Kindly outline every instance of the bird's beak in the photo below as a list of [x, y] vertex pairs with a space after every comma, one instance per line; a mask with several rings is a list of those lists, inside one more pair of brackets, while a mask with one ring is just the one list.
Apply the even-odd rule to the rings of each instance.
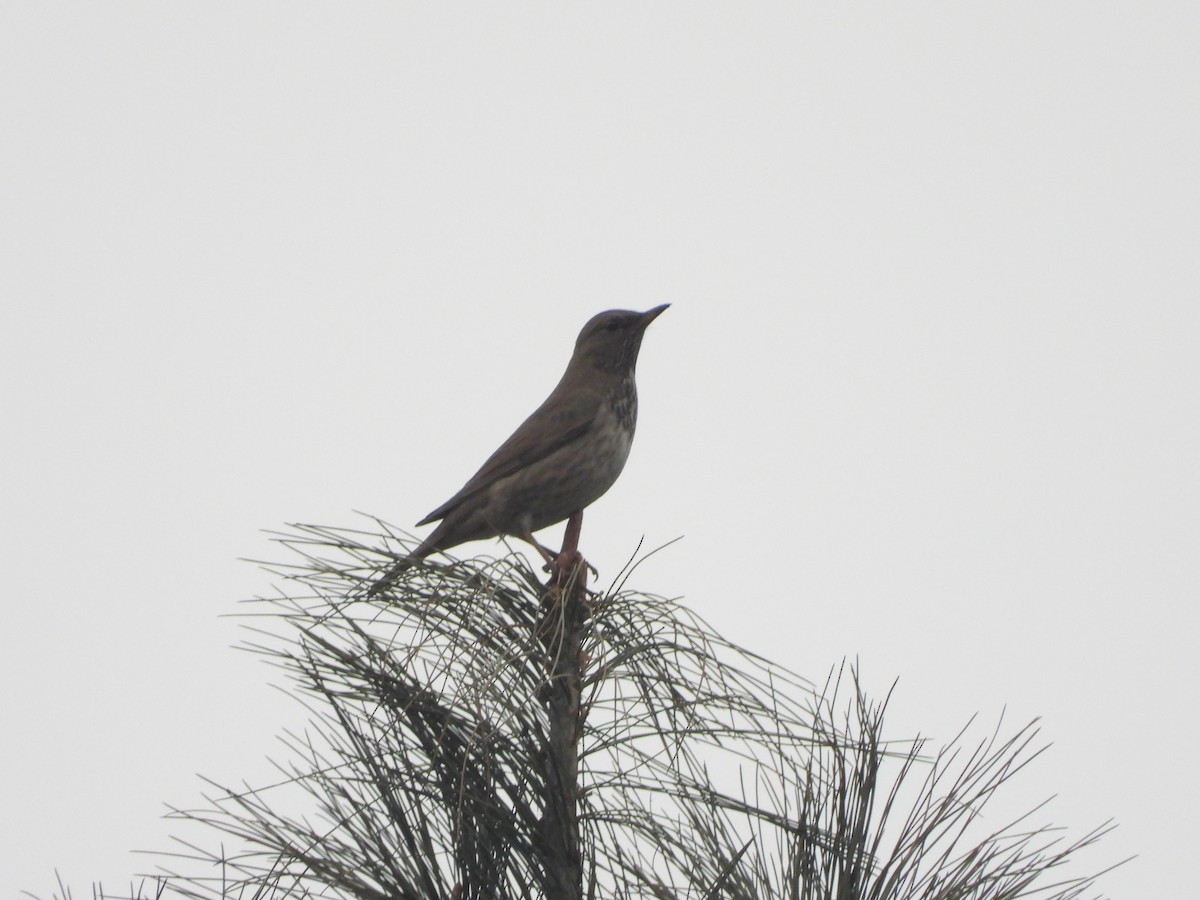
[[664, 304], [651, 309], [641, 314], [640, 327], [644, 329], [656, 318], [670, 306], [670, 304]]

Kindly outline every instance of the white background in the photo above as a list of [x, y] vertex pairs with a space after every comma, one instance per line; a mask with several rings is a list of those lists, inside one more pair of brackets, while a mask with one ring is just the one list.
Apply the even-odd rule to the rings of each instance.
[[809, 5], [785, 4], [8, 4], [0, 6], [0, 233], [3, 615], [0, 631], [0, 893], [52, 892], [55, 868], [84, 896], [95, 879], [118, 892], [154, 861], [128, 852], [170, 847], [162, 804], [197, 805], [201, 773], [228, 783], [263, 780], [278, 732], [304, 722], [268, 667], [235, 650], [237, 601], [269, 590], [270, 578], [237, 557], [281, 557], [261, 531], [293, 520], [362, 526], [361, 509], [406, 526], [449, 497], [556, 382], [581, 324], [602, 308], [674, 304], [648, 331], [639, 368], [642, 422], [624, 478], [586, 517], [583, 549], [610, 576], [645, 535], [648, 547], [686, 536], [639, 570], [636, 587], [682, 598], [729, 637], [819, 682], [843, 657], [857, 658], [876, 696], [899, 677], [891, 734], [949, 740], [971, 714], [1016, 725], [1039, 716], [1052, 749], [1005, 790], [1022, 806], [1059, 794], [1044, 818], [1081, 833], [1113, 816], [1121, 827], [1082, 862], [1094, 868], [1141, 854], [1101, 883], [1112, 896], [1185, 897], [1194, 889], [1200, 528], [1200, 8], [1192, 3]]

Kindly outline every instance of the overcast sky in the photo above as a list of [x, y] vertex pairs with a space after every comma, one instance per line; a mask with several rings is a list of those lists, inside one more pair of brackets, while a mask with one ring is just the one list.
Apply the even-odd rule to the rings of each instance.
[[163, 804], [197, 805], [203, 774], [228, 783], [263, 780], [280, 731], [305, 720], [269, 668], [236, 650], [238, 601], [270, 590], [271, 578], [238, 558], [281, 557], [262, 532], [293, 520], [362, 527], [360, 509], [407, 527], [450, 496], [555, 383], [585, 319], [603, 308], [673, 305], [648, 331], [639, 368], [642, 420], [625, 476], [586, 516], [582, 548], [603, 575], [613, 575], [638, 544], [684, 539], [640, 568], [633, 587], [682, 599], [730, 638], [816, 681], [849, 656], [877, 696], [899, 678], [891, 734], [948, 740], [973, 713], [1018, 725], [1038, 716], [1053, 749], [1006, 789], [1027, 807], [1057, 793], [1045, 817], [1079, 834], [1112, 817], [1121, 827], [1082, 862], [1096, 867], [1141, 854], [1101, 883], [1112, 896], [1181, 897], [1194, 893], [1200, 534], [1200, 10], [1196, 3], [622, 4], [243, 3], [0, 4], [0, 408], [3, 416], [0, 893], [52, 891], [55, 867], [84, 896], [95, 879], [116, 890], [154, 863], [129, 851], [169, 848]]

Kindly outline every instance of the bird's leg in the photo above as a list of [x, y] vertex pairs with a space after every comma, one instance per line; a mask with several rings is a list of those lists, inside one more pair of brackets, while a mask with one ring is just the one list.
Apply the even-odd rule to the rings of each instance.
[[558, 572], [560, 579], [565, 579], [575, 567], [582, 562], [594, 576], [598, 575], [596, 569], [582, 557], [578, 549], [583, 513], [582, 509], [573, 513], [568, 519], [561, 550], [552, 564], [552, 569]]
[[578, 546], [582, 523], [583, 513], [582, 509], [571, 514], [567, 521], [562, 548], [552, 564], [552, 568], [557, 579], [561, 582], [566, 581], [582, 559], [578, 550]]
[[548, 569], [554, 565], [556, 557], [553, 551], [543, 545], [534, 538], [531, 532], [527, 530], [517, 536], [534, 547], [543, 558]]
[[578, 554], [578, 546], [582, 524], [583, 510], [581, 509], [571, 514], [567, 521], [563, 544], [559, 555]]

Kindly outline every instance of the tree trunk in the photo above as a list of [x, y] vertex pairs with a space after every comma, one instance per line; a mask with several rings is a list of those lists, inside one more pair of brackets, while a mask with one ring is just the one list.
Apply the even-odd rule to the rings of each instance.
[[548, 718], [548, 739], [544, 755], [544, 784], [546, 792], [541, 823], [546, 865], [545, 897], [549, 900], [582, 900], [582, 865], [578, 811], [578, 744], [582, 729], [580, 702], [580, 684], [585, 623], [589, 616], [586, 591], [586, 565], [576, 553], [575, 564], [559, 568], [546, 596], [540, 636], [546, 654], [547, 680], [542, 696]]

